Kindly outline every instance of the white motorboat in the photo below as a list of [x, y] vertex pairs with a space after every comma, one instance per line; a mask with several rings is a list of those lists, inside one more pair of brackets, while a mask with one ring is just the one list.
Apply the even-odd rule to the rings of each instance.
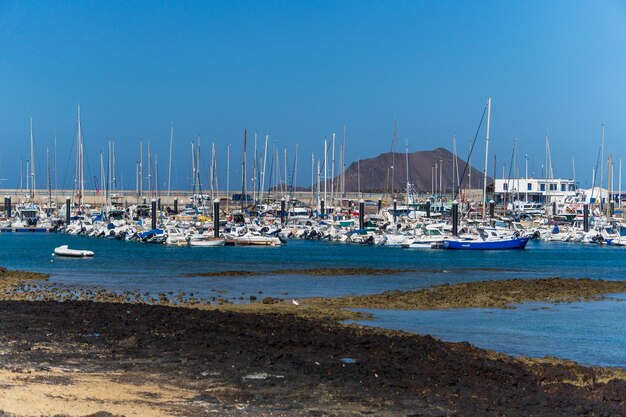
[[69, 257], [76, 257], [80, 258], [85, 257], [90, 257], [94, 256], [94, 252], [88, 250], [70, 249], [66, 244], [61, 246], [54, 249], [54, 255], [58, 256]]
[[225, 239], [221, 238], [207, 238], [205, 239], [190, 239], [188, 243], [190, 247], [209, 247], [224, 246], [225, 244]]
[[226, 239], [229, 244], [241, 245], [256, 246], [280, 246], [282, 243], [278, 237], [274, 236], [266, 236], [254, 231], [249, 231], [242, 236], [236, 235], [225, 235]]

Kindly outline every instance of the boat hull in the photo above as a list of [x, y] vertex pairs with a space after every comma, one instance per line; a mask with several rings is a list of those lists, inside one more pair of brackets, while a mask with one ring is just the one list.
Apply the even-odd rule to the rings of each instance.
[[448, 239], [444, 240], [443, 245], [444, 249], [467, 250], [496, 250], [519, 249], [524, 249], [529, 240], [529, 237], [519, 237], [518, 238], [489, 241], [454, 240]]
[[194, 247], [209, 247], [224, 246], [225, 244], [225, 239], [221, 239], [217, 238], [219, 239], [196, 240], [192, 240], [189, 242], [189, 246]]

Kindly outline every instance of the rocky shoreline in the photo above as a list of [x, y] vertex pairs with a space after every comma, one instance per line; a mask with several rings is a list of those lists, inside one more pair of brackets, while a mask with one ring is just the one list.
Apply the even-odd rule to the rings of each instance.
[[[340, 309], [334, 305], [316, 306], [319, 300], [302, 300], [302, 304], [257, 302], [241, 305], [172, 306], [139, 302], [95, 302], [90, 300], [34, 301], [11, 299], [16, 281], [9, 285], [1, 278], [4, 299], [0, 303], [0, 415], [88, 415], [98, 411], [100, 416], [127, 415], [322, 416], [448, 416], [519, 416], [626, 415], [626, 373], [620, 370], [585, 367], [564, 360], [516, 358], [471, 346], [467, 343], [446, 343], [428, 336], [339, 324], [330, 312]], [[571, 297], [575, 283], [562, 282]], [[478, 283], [484, 290], [491, 284]], [[595, 286], [585, 281], [581, 287]], [[597, 283], [606, 291], [605, 282]]]
[[514, 308], [514, 304], [530, 302], [566, 303], [580, 301], [590, 301], [603, 299], [609, 294], [626, 293], [626, 281], [610, 281], [585, 278], [578, 279], [553, 277], [549, 278], [522, 280], [524, 279], [491, 280], [476, 282], [437, 285], [428, 288], [411, 291], [387, 291], [381, 294], [331, 298], [317, 298], [309, 300], [311, 304], [326, 307], [384, 309], [411, 310], [413, 309], [436, 310], [458, 308]]

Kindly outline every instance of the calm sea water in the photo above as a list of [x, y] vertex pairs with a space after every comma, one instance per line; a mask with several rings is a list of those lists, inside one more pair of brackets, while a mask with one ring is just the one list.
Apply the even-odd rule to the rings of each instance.
[[[435, 284], [463, 282], [487, 279], [528, 278], [555, 276], [581, 278], [626, 279], [626, 249], [575, 244], [531, 242], [524, 251], [477, 251], [416, 250], [295, 240], [282, 247], [228, 247], [206, 248], [171, 247], [57, 234], [0, 234], [0, 266], [50, 273], [52, 283], [85, 287], [96, 286], [118, 291], [138, 289], [143, 292], [192, 292], [199, 296], [213, 296], [216, 290], [223, 291], [222, 297], [234, 299], [256, 295], [295, 298], [375, 293], [395, 289], [415, 289]], [[514, 310], [463, 309], [438, 312], [376, 312], [374, 325], [432, 334], [450, 341], [466, 340], [478, 346], [508, 353], [535, 356], [551, 355], [565, 357], [585, 363], [626, 367], [626, 311], [624, 302], [607, 301], [554, 306], [546, 311], [531, 303]], [[279, 268], [362, 267], [419, 270], [415, 272], [372, 276], [341, 276], [323, 277], [296, 275], [266, 275], [242, 277], [185, 277], [181, 274], [213, 271], [248, 270], [268, 272]], [[63, 244], [76, 248], [93, 250], [97, 255], [89, 259], [66, 259], [51, 256], [54, 248]]]

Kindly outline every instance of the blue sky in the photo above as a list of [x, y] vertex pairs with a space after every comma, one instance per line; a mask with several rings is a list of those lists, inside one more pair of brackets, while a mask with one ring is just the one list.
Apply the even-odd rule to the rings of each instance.
[[[321, 158], [324, 138], [336, 132], [341, 136], [345, 122], [348, 134], [347, 162], [390, 151], [394, 116], [397, 120], [400, 152], [408, 140], [410, 152], [450, 146], [452, 133], [456, 132], [459, 150], [464, 157], [488, 96], [493, 97], [490, 174], [495, 153], [498, 160], [498, 176], [510, 162], [513, 140], [518, 139], [518, 162], [523, 168], [524, 154], [529, 153], [531, 171], [539, 177], [544, 156], [544, 136], [548, 128], [556, 176], [571, 177], [574, 157], [578, 181], [588, 186], [599, 148], [602, 124], [606, 124], [606, 155], [612, 153], [616, 162], [626, 153], [626, 3], [615, 1], [368, 1], [170, 2], [0, 1], [0, 174], [2, 187], [17, 187], [20, 157], [28, 159], [28, 116], [33, 114], [39, 188], [43, 187], [46, 145], [52, 147], [53, 128], [57, 133], [58, 186], [73, 184], [74, 157], [70, 154], [76, 128], [76, 105], [81, 104], [89, 176], [99, 175], [99, 153], [109, 139], [116, 140], [119, 178], [126, 188], [134, 188], [135, 162], [139, 156], [139, 138], [151, 141], [151, 151], [158, 153], [160, 183], [166, 178], [170, 122], [175, 124], [173, 183], [178, 188], [188, 188], [190, 174], [190, 142], [201, 135], [206, 156], [212, 142], [217, 143], [220, 187], [225, 187], [226, 145], [231, 144], [231, 188], [238, 187], [243, 131], [265, 133], [281, 148], [287, 146], [291, 165], [299, 142], [299, 184], [309, 184], [311, 152]], [[481, 169], [484, 155], [484, 130], [471, 161]]]

